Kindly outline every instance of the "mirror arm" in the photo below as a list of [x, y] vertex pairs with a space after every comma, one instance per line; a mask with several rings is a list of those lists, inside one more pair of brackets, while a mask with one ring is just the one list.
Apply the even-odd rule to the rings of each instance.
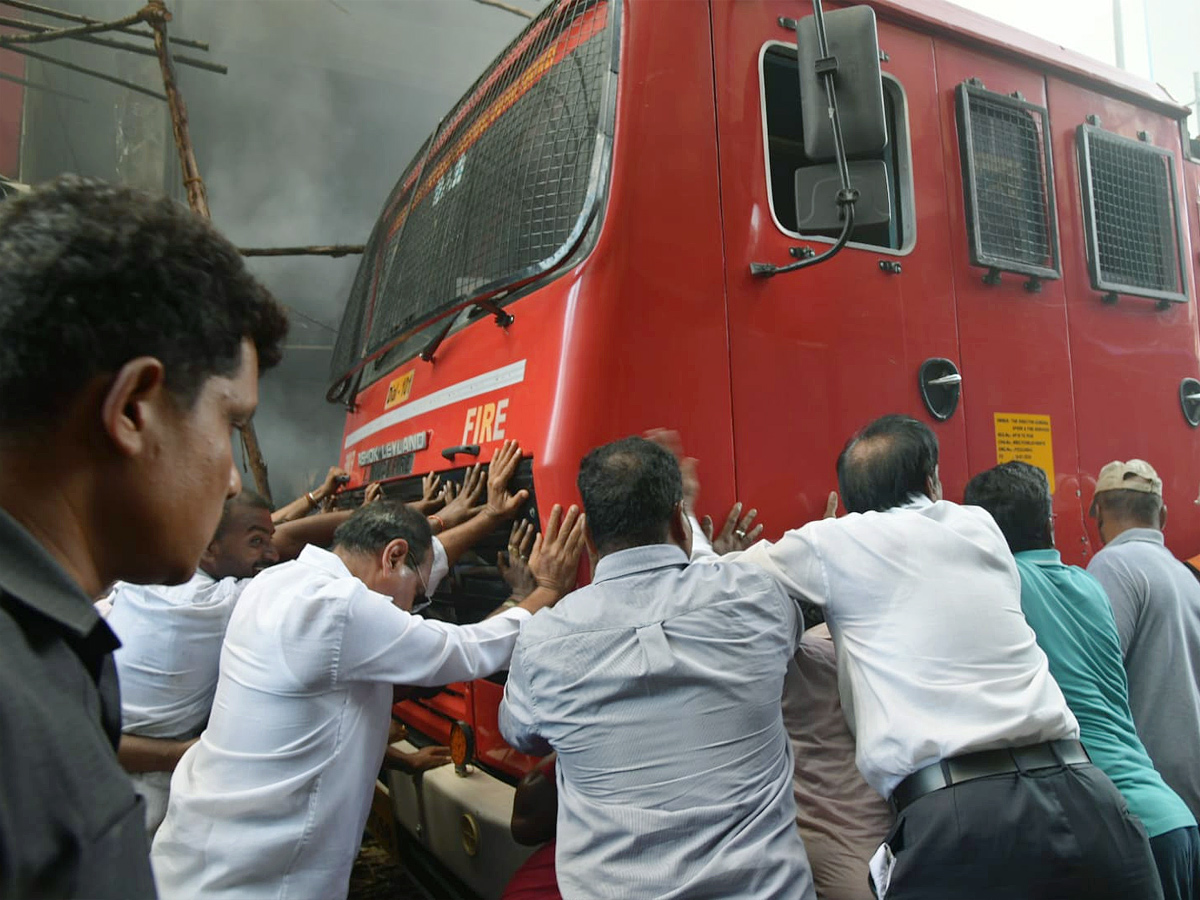
[[826, 261], [838, 253], [848, 241], [854, 224], [854, 205], [859, 197], [859, 192], [850, 186], [849, 167], [844, 144], [834, 82], [838, 69], [837, 58], [830, 55], [821, 0], [812, 0], [820, 57], [815, 63], [816, 70], [823, 80], [832, 126], [836, 159], [841, 187], [837, 196], [837, 202], [843, 212], [844, 219], [842, 231], [834, 245], [824, 253], [780, 267], [769, 263], [751, 263], [750, 270], [753, 276], [768, 277], [796, 270]]
[[[843, 206], [845, 218], [841, 232], [836, 242], [824, 253], [782, 266], [778, 266], [768, 263], [752, 263], [750, 267], [751, 275], [768, 277], [793, 271], [824, 262], [838, 253], [848, 242], [854, 223], [854, 200], [848, 198]], [[841, 195], [839, 191], [839, 203], [842, 203]]]

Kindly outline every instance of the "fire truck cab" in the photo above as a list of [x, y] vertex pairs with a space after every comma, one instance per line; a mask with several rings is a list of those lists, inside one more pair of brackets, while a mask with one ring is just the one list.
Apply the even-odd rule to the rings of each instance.
[[[945, 495], [957, 500], [970, 474], [1015, 457], [1045, 468], [1053, 490], [1057, 542], [1067, 561], [1084, 565], [1100, 546], [1087, 514], [1097, 471], [1110, 459], [1144, 458], [1161, 473], [1170, 514], [1167, 543], [1182, 558], [1200, 552], [1200, 362], [1196, 310], [1200, 216], [1200, 153], [1183, 128], [1187, 110], [1154, 85], [938, 0], [869, 0], [880, 70], [883, 139], [849, 154], [850, 181], [861, 187], [853, 228], [842, 251], [817, 265], [767, 276], [763, 271], [827, 252], [840, 234], [836, 167], [812, 135], [816, 59], [796, 28], [813, 11], [808, 0], [553, 0], [442, 120], [387, 198], [354, 283], [335, 351], [330, 399], [348, 406], [343, 461], [356, 486], [384, 480], [391, 496], [414, 500], [426, 471], [454, 480], [506, 438], [518, 438], [526, 456], [517, 480], [532, 496], [526, 516], [541, 522], [552, 504], [575, 502], [579, 458], [599, 443], [657, 426], [676, 427], [701, 466], [703, 511], [722, 516], [736, 498], [758, 508], [769, 538], [819, 516], [835, 480], [836, 454], [853, 431], [883, 412], [905, 412], [929, 421], [939, 437]], [[464, 765], [391, 780], [392, 804], [411, 841], [431, 852], [472, 893], [496, 897], [526, 853], [506, 833], [514, 783], [534, 762], [506, 746], [496, 725], [504, 673], [396, 707], [415, 741], [456, 742]], [[431, 614], [456, 622], [478, 621], [507, 596], [494, 564], [508, 534], [499, 531], [447, 579]], [[855, 38], [830, 26], [844, 91]]]

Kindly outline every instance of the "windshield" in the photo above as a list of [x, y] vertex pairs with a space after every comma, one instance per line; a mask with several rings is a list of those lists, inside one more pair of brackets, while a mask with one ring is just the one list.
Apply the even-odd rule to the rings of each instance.
[[560, 0], [545, 9], [505, 51], [438, 126], [394, 188], [373, 231], [350, 294], [333, 356], [331, 378], [339, 382], [366, 358], [394, 346], [389, 362], [401, 362], [418, 352], [424, 340], [404, 339], [466, 302], [528, 280], [558, 265], [579, 241], [593, 213], [607, 171], [606, 134], [610, 127], [600, 119], [614, 81], [614, 47], [608, 0]]

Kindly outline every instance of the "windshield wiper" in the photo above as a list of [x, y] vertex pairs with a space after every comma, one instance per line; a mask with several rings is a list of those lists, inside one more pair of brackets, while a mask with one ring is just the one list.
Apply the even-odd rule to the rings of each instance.
[[[515, 321], [515, 317], [500, 307], [494, 299], [479, 300], [473, 308], [493, 314], [495, 323], [498, 327], [507, 328]], [[458, 315], [450, 317], [448, 323], [435, 335], [421, 352], [420, 357], [423, 361], [432, 362], [435, 353], [449, 333], [458, 317]]]

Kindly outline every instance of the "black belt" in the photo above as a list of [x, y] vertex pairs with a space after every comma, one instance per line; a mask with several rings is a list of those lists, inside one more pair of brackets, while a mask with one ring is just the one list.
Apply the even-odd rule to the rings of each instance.
[[893, 791], [890, 801], [893, 811], [898, 813], [922, 796], [946, 787], [989, 776], [1054, 767], [1082, 765], [1090, 763], [1090, 759], [1082, 744], [1076, 740], [1061, 740], [1021, 747], [981, 751], [948, 758], [920, 769], [907, 777]]

